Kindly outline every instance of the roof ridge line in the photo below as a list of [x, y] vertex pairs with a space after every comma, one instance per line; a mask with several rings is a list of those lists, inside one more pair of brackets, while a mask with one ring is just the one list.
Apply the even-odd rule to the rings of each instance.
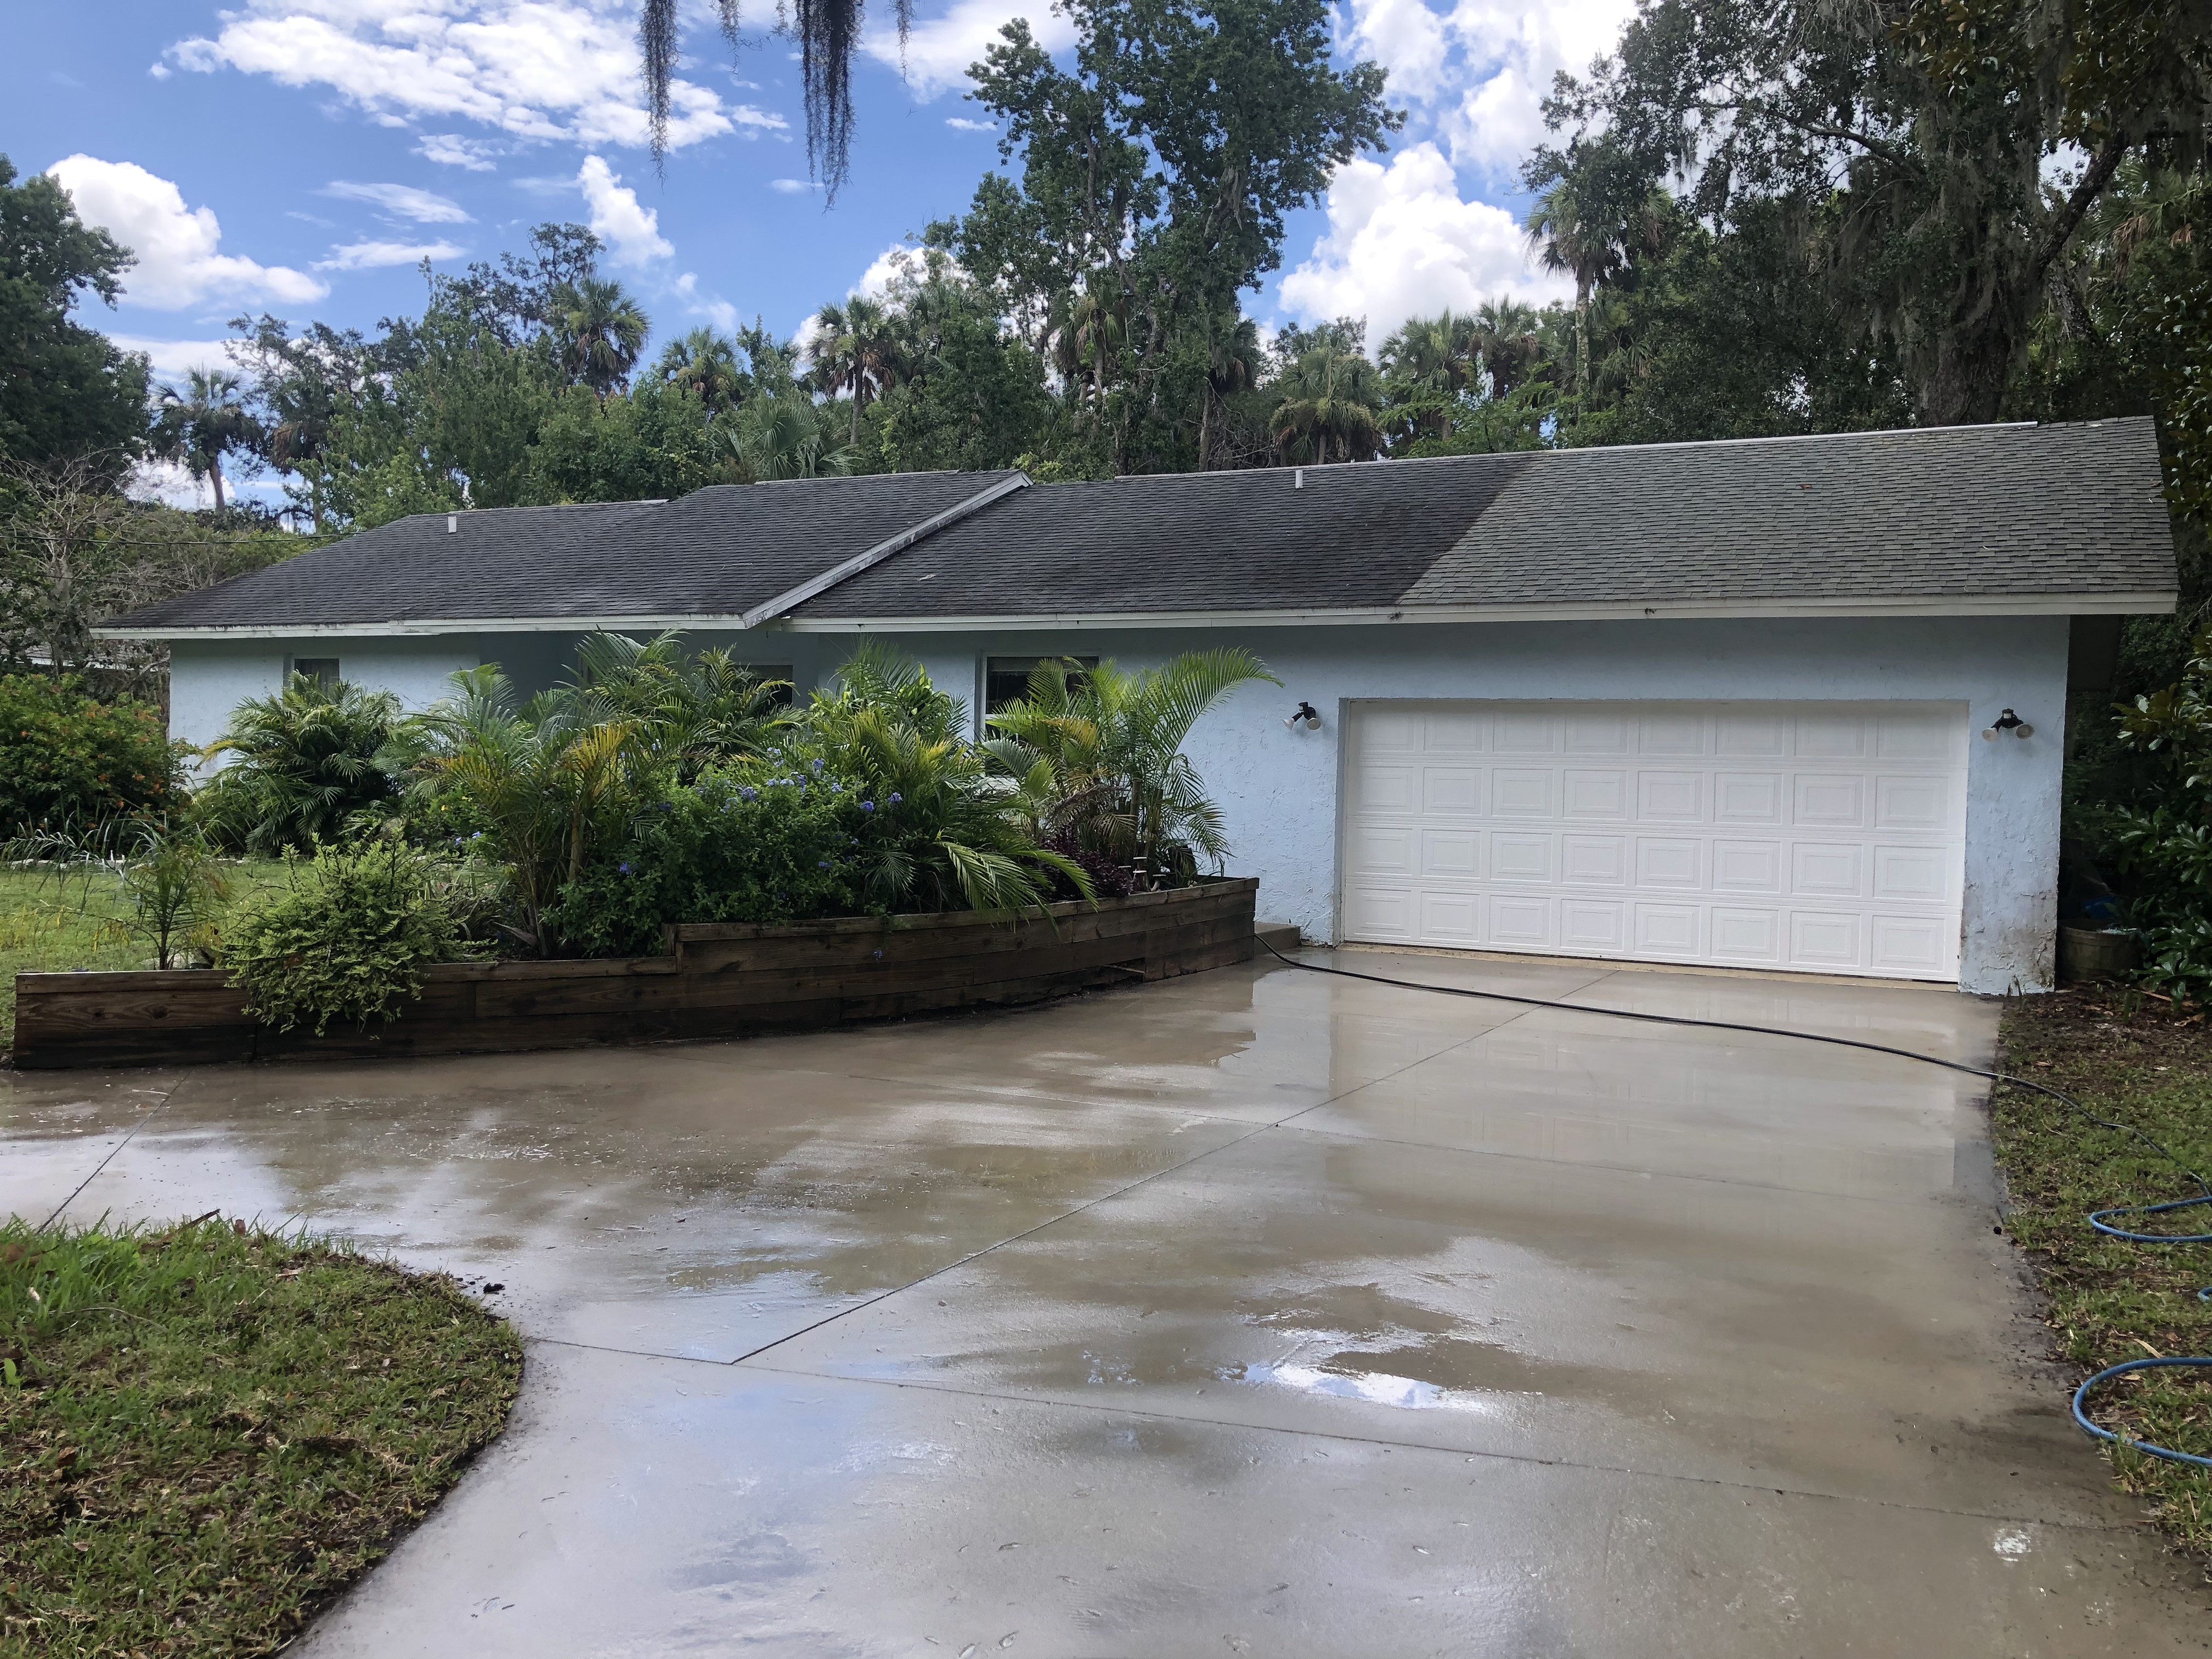
[[866, 550], [741, 613], [738, 624], [747, 630], [780, 616], [832, 587], [884, 561], [933, 532], [968, 517], [1017, 490], [1030, 487], [1032, 481], [1025, 472], [1017, 470], [982, 490], [903, 530]]

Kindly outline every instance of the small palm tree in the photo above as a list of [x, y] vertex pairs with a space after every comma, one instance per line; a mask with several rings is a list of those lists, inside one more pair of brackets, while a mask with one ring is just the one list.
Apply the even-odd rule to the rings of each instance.
[[1509, 300], [1484, 302], [1473, 320], [1472, 335], [1482, 367], [1490, 378], [1490, 393], [1492, 398], [1505, 398], [1528, 381], [1541, 362], [1543, 352], [1538, 312], [1532, 307]]
[[603, 396], [624, 383], [638, 361], [650, 323], [644, 312], [617, 281], [587, 277], [556, 294], [553, 303], [567, 373]]
[[1374, 369], [1363, 355], [1326, 343], [1305, 353], [1283, 380], [1284, 398], [1272, 424], [1279, 453], [1285, 462], [1321, 464], [1370, 459], [1381, 448], [1382, 436]]
[[860, 416], [868, 403], [898, 383], [902, 353], [896, 317], [881, 302], [857, 295], [843, 305], [825, 304], [817, 315], [817, 331], [807, 349], [819, 388], [830, 396], [849, 395], [852, 404], [849, 441], [858, 443]]
[[260, 438], [260, 428], [240, 399], [244, 383], [236, 373], [203, 367], [189, 370], [183, 387], [163, 386], [158, 393], [156, 417], [149, 441], [155, 454], [167, 459], [181, 460], [194, 478], [210, 482], [217, 515], [228, 514], [222, 457], [231, 451], [248, 447]]
[[822, 417], [816, 405], [803, 393], [793, 392], [771, 397], [755, 398], [738, 411], [724, 440], [748, 477], [754, 482], [847, 475], [853, 471], [854, 453], [849, 447], [831, 447], [824, 434]]
[[863, 781], [877, 801], [896, 804], [897, 833], [875, 844], [866, 884], [872, 897], [887, 909], [1013, 911], [1044, 908], [1052, 896], [1056, 876], [1086, 900], [1097, 896], [1090, 876], [1074, 859], [1036, 843], [983, 751], [956, 734], [961, 711], [952, 699], [935, 690], [921, 667], [879, 648], [865, 648], [843, 667], [835, 690], [817, 692], [805, 717], [806, 740], [838, 775]]
[[1192, 874], [1199, 856], [1219, 864], [1230, 851], [1218, 809], [1204, 793], [1202, 780], [1182, 749], [1199, 720], [1237, 687], [1254, 681], [1280, 684], [1257, 657], [1237, 647], [1183, 653], [1158, 668], [1130, 672], [1109, 661], [1086, 670], [1067, 661], [1039, 664], [1024, 696], [988, 720], [1000, 736], [987, 740], [982, 748], [1015, 781], [1016, 802], [1031, 834], [1047, 844], [1067, 836], [1084, 849], [1135, 865], [1150, 882], [1169, 873]]
[[204, 760], [231, 759], [198, 795], [193, 809], [212, 839], [225, 846], [262, 854], [341, 839], [353, 814], [393, 797], [397, 788], [383, 759], [401, 711], [397, 696], [339, 682], [325, 686], [309, 676], [295, 674], [273, 696], [246, 700], [234, 709], [223, 735], [202, 752]]
[[664, 349], [657, 366], [658, 377], [665, 384], [697, 391], [709, 412], [719, 416], [734, 408], [741, 400], [750, 379], [738, 361], [736, 343], [709, 326], [694, 329]]
[[789, 682], [763, 680], [720, 647], [692, 656], [684, 651], [681, 635], [671, 629], [644, 642], [622, 634], [599, 631], [579, 641], [571, 689], [588, 719], [634, 721], [653, 753], [674, 764], [681, 779], [688, 782], [707, 766], [757, 756], [793, 720], [785, 702]]
[[518, 708], [511, 684], [493, 665], [452, 675], [453, 693], [420, 717], [416, 787], [432, 794], [449, 793], [459, 798], [467, 818], [481, 825], [490, 854], [506, 867], [512, 911], [504, 930], [542, 955], [550, 955], [555, 943], [544, 919], [564, 884], [576, 879], [592, 848], [619, 836], [635, 809], [653, 760], [638, 722], [623, 718], [599, 719], [572, 696], [551, 692]]

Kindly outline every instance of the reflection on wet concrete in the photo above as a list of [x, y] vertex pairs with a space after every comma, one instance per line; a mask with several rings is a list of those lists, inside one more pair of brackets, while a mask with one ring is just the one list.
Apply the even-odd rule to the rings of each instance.
[[[1986, 1225], [1978, 1096], [1971, 1081], [1877, 1056], [1399, 990], [1255, 966], [1008, 1013], [735, 1043], [352, 1066], [300, 1066], [0, 1081], [0, 1210], [73, 1200], [72, 1217], [229, 1212], [297, 1218], [508, 1288], [500, 1298], [533, 1343], [526, 1398], [509, 1434], [418, 1535], [319, 1627], [302, 1650], [319, 1653], [1002, 1652], [2149, 1654], [2198, 1650], [2203, 1611], [2063, 1420], [2007, 1246]], [[1802, 1024], [1955, 1057], [1986, 1051], [1995, 1023], [1985, 1006], [1918, 988], [1802, 986], [1358, 952], [1350, 966], [1600, 1005]]]

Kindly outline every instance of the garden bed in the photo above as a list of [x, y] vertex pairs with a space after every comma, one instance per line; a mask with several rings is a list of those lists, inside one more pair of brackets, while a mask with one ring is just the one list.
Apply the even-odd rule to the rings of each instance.
[[14, 1064], [27, 1069], [239, 1061], [295, 1055], [424, 1055], [738, 1036], [984, 1005], [1029, 1001], [1091, 988], [1173, 976], [1250, 958], [1256, 881], [1237, 878], [1133, 896], [1058, 904], [1012, 921], [970, 911], [781, 924], [678, 924], [666, 928], [667, 954], [651, 957], [450, 963], [424, 969], [424, 995], [396, 1019], [357, 1030], [272, 1031], [246, 1013], [245, 996], [221, 969], [17, 975]]

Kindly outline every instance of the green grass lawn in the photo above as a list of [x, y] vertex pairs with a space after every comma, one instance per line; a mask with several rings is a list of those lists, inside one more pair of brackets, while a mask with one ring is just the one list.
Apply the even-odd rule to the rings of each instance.
[[521, 1376], [522, 1351], [514, 1332], [443, 1278], [413, 1275], [337, 1246], [206, 1218], [161, 1232], [37, 1232], [18, 1221], [0, 1228], [0, 1655], [8, 1659], [120, 1655], [240, 1656], [273, 1653], [426, 1512], [504, 1422]]
[[[2195, 1183], [2134, 1138], [2102, 1129], [2029, 1091], [1999, 1086], [1993, 1101], [1997, 1153], [2015, 1206], [2007, 1230], [2033, 1261], [2047, 1296], [2055, 1351], [2086, 1375], [2124, 1359], [2212, 1353], [2212, 1308], [2195, 1293], [2212, 1283], [2212, 1247], [2136, 1245], [2095, 1234], [2082, 1218], [2092, 1209], [2192, 1196]], [[2179, 1016], [2170, 1005], [2124, 990], [2087, 988], [2013, 1001], [2003, 1018], [2003, 1066], [2067, 1093], [2099, 1115], [2140, 1127], [2196, 1170], [2212, 1171], [2212, 1025], [2204, 1012]], [[2102, 1425], [2180, 1450], [2212, 1456], [2212, 1370], [2134, 1373], [2092, 1395], [2091, 1413]], [[2212, 1473], [2119, 1449], [2110, 1454], [2120, 1484], [2143, 1498], [2177, 1540], [2201, 1555], [2212, 1556]], [[2212, 1232], [2212, 1206], [2167, 1217], [2167, 1231]]]
[[[103, 871], [0, 868], [0, 1050], [13, 1040], [15, 975], [18, 972], [133, 969], [154, 965], [153, 945], [127, 927], [131, 908], [115, 876]], [[282, 865], [264, 860], [223, 866], [234, 900], [255, 887], [281, 878]]]

